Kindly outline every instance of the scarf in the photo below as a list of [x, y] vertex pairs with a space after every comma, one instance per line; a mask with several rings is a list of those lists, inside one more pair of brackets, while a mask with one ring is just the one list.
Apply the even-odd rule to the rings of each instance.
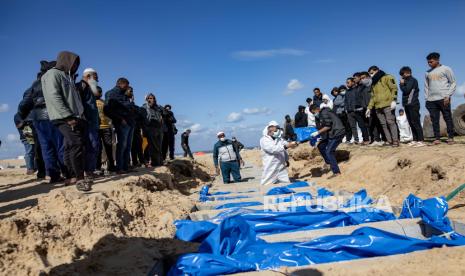
[[384, 71], [380, 70], [372, 77], [372, 86], [375, 86], [378, 81], [384, 76], [386, 75]]

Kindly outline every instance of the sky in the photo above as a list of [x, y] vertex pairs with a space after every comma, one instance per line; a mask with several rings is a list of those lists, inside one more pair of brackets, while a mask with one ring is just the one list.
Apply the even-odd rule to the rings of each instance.
[[[298, 105], [305, 104], [305, 99], [313, 95], [313, 87], [320, 87], [325, 94], [333, 87], [341, 85], [351, 73], [367, 70], [369, 66], [375, 65], [398, 78], [399, 68], [409, 65], [420, 82], [422, 104], [424, 71], [428, 69], [425, 58], [430, 51], [441, 52], [441, 62], [454, 70], [459, 88], [453, 99], [453, 106], [465, 102], [465, 41], [463, 17], [465, 13], [465, 0], [433, 1], [427, 0], [395, 1], [225, 0], [115, 1], [91, 0], [69, 1], [65, 0], [11, 1], [1, 0], [0, 21], [0, 59], [2, 63], [0, 102], [0, 158], [15, 157], [24, 153], [13, 122], [13, 117], [23, 93], [34, 81], [41, 60], [54, 60], [60, 50], [76, 52], [81, 58], [80, 75], [86, 67], [95, 68], [99, 74], [100, 84], [105, 92], [112, 88], [119, 77], [127, 77], [135, 90], [136, 102], [141, 105], [146, 94], [151, 92], [156, 95], [160, 104], [171, 104], [178, 121], [178, 130], [192, 129], [191, 146], [193, 151], [212, 150], [217, 131], [225, 131], [228, 137], [235, 136], [247, 146], [257, 146], [263, 129], [270, 120], [281, 122], [286, 114], [294, 115]], [[180, 152], [180, 140], [177, 136], [176, 147]]]

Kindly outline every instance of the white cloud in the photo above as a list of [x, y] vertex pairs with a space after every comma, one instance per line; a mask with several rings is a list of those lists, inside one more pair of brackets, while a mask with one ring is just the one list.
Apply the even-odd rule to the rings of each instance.
[[289, 95], [300, 89], [304, 88], [304, 85], [297, 79], [291, 79], [287, 85], [287, 88], [284, 94], [287, 95]]
[[249, 50], [233, 52], [232, 56], [237, 59], [248, 60], [264, 59], [279, 56], [302, 56], [308, 53], [307, 52], [307, 51], [297, 49], [289, 48], [283, 48], [281, 49], [256, 50]]
[[9, 105], [5, 103], [1, 104], [0, 105], [0, 113], [3, 112], [8, 112], [9, 110]]
[[10, 142], [15, 142], [20, 140], [18, 139], [20, 139], [18, 134], [8, 134], [6, 138], [7, 141]]
[[262, 107], [264, 108], [247, 108], [243, 109], [242, 113], [248, 115], [255, 115], [264, 114], [266, 115], [271, 114], [272, 110], [266, 107]]
[[241, 113], [237, 112], [233, 112], [229, 114], [227, 118], [227, 121], [231, 123], [239, 122], [243, 120], [244, 120], [243, 115]]

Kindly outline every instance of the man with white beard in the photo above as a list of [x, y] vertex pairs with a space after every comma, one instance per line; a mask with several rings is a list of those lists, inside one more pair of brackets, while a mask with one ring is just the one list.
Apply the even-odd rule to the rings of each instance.
[[83, 76], [81, 81], [76, 86], [80, 95], [84, 109], [84, 113], [87, 123], [87, 131], [85, 149], [85, 166], [84, 170], [87, 178], [92, 179], [96, 170], [97, 158], [100, 146], [99, 139], [99, 114], [95, 95], [99, 95], [98, 84], [98, 75], [95, 69], [87, 68], [83, 72]]

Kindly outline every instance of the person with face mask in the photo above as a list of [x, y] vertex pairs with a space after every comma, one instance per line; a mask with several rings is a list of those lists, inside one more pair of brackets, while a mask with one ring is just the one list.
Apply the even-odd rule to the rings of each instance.
[[84, 175], [86, 134], [87, 134], [84, 109], [81, 98], [75, 86], [75, 73], [77, 72], [80, 62], [79, 55], [66, 51], [59, 53], [55, 67], [47, 71], [41, 78], [42, 88], [48, 114], [50, 119], [58, 128], [64, 138], [64, 161], [67, 168], [69, 169], [71, 177], [69, 181], [70, 184], [76, 183], [76, 188], [80, 191], [91, 191], [92, 179], [85, 179]]
[[97, 154], [100, 150], [99, 135], [98, 133], [99, 129], [99, 115], [95, 95], [98, 95], [98, 73], [92, 68], [86, 68], [83, 72], [82, 80], [78, 83], [76, 85], [81, 98], [84, 109], [84, 113], [87, 124], [86, 144], [85, 163], [85, 173], [87, 178], [93, 178], [96, 170], [97, 158]]
[[363, 109], [360, 105], [361, 104], [360, 97], [359, 88], [355, 82], [355, 80], [352, 76], [346, 79], [346, 86], [347, 88], [345, 96], [345, 101], [344, 105], [347, 112], [348, 121], [350, 125], [352, 132], [352, 136], [355, 140], [355, 144], [359, 144], [359, 139], [357, 125], [360, 129], [362, 133], [363, 141], [362, 145], [369, 145], [369, 136], [364, 114]]
[[368, 131], [370, 136], [370, 147], [381, 146], [385, 143], [382, 142], [382, 137], [384, 137], [384, 133], [382, 127], [378, 118], [376, 114], [376, 108], [368, 109], [368, 105], [370, 101], [371, 97], [371, 89], [372, 81], [371, 77], [368, 72], [360, 72], [360, 85], [364, 87], [361, 90], [361, 96], [366, 107], [365, 114], [369, 113], [368, 117], [365, 116], [367, 124]]
[[377, 116], [382, 126], [384, 134], [388, 143], [389, 144], [394, 147], [399, 147], [399, 139], [397, 126], [394, 112], [397, 104], [397, 92], [398, 90], [396, 82], [393, 76], [385, 73], [376, 66], [371, 66], [368, 71], [372, 79], [371, 92], [371, 96], [366, 114], [366, 117], [370, 117], [372, 108], [375, 108]]
[[352, 138], [352, 131], [348, 120], [347, 113], [345, 109], [345, 101], [346, 87], [342, 85], [339, 87], [335, 87], [333, 88], [331, 93], [334, 97], [334, 101], [333, 99], [334, 106], [333, 110], [336, 114], [343, 124], [345, 129], [345, 133], [346, 142], [350, 143], [350, 142]]
[[335, 113], [328, 108], [319, 109], [321, 107], [314, 105], [316, 106], [312, 106], [311, 111], [315, 116], [317, 120], [317, 126], [318, 130], [311, 134], [312, 137], [316, 137], [319, 135], [321, 139], [317, 146], [326, 164], [329, 165], [333, 173], [334, 174], [327, 179], [333, 178], [341, 174], [340, 169], [337, 163], [335, 152], [337, 148], [342, 141], [345, 134], [345, 130], [344, 126], [342, 122]]
[[287, 142], [282, 137], [282, 132], [277, 121], [270, 121], [263, 131], [263, 135], [260, 141], [260, 145], [262, 158], [263, 168], [261, 180], [261, 185], [266, 185], [280, 183], [290, 183], [287, 168], [289, 159], [287, 149], [294, 148], [299, 144], [296, 142]]
[[144, 115], [145, 121], [144, 132], [147, 139], [148, 145], [144, 153], [147, 167], [154, 167], [163, 165], [162, 151], [163, 131], [163, 119], [162, 115], [163, 111], [163, 108], [157, 104], [156, 96], [151, 93], [146, 96], [146, 103], [142, 106], [142, 110]]
[[225, 132], [218, 132], [217, 134], [218, 142], [214, 145], [213, 152], [213, 159], [216, 170], [218, 176], [221, 168], [221, 172], [223, 179], [223, 183], [226, 184], [231, 183], [230, 178], [231, 174], [233, 176], [234, 182], [241, 182], [242, 179], [240, 173], [240, 165], [243, 165], [244, 163], [240, 155], [239, 150], [233, 143], [231, 140], [225, 138]]

